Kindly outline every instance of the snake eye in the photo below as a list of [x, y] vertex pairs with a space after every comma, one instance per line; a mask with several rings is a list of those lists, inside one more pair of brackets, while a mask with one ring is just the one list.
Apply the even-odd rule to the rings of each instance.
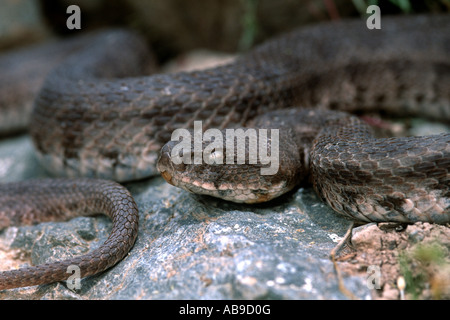
[[219, 164], [223, 164], [223, 151], [221, 150], [215, 149], [214, 151], [209, 154], [204, 155], [204, 159], [205, 163], [210, 165]]

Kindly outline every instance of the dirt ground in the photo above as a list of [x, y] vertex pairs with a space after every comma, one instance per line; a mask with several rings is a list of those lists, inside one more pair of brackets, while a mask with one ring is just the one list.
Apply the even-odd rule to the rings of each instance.
[[368, 286], [372, 287], [372, 299], [450, 299], [450, 225], [438, 225], [420, 222], [412, 225], [402, 225], [389, 223], [371, 224], [353, 229], [351, 248], [344, 249], [339, 255], [337, 260], [340, 270], [344, 275], [365, 274]]

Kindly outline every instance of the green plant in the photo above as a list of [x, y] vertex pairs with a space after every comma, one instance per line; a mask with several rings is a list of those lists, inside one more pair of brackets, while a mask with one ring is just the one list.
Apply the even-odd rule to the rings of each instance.
[[[412, 299], [420, 299], [422, 292], [429, 287], [434, 295], [436, 291], [438, 296], [439, 292], [433, 289], [433, 278], [436, 270], [448, 267], [448, 250], [442, 245], [436, 242], [425, 244], [418, 244], [409, 250], [405, 250], [399, 254], [399, 260], [400, 272], [405, 279], [406, 285], [405, 291], [411, 295]], [[441, 297], [437, 296], [432, 296], [438, 300]]]
[[254, 43], [258, 27], [257, 18], [257, 14], [256, 16], [257, 10], [258, 0], [242, 0], [245, 12], [244, 13], [242, 21], [243, 28], [243, 32], [238, 45], [240, 51], [245, 51], [252, 47], [253, 43]]

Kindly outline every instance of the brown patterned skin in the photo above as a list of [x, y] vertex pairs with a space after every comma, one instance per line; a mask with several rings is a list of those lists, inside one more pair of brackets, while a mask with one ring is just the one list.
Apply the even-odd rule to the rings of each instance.
[[0, 290], [19, 287], [43, 284], [65, 280], [73, 274], [67, 272], [69, 266], [73, 265], [80, 268], [80, 276], [84, 277], [101, 272], [109, 268], [125, 257], [134, 244], [138, 229], [138, 209], [130, 193], [123, 187], [117, 183], [110, 181], [82, 178], [78, 179], [41, 179], [0, 185], [0, 229], [13, 225], [33, 224], [45, 221], [66, 220], [80, 215], [105, 214], [112, 219], [113, 224], [110, 236], [100, 247], [85, 255], [62, 261], [9, 271], [0, 272]]
[[144, 77], [123, 78], [127, 73], [123, 67], [131, 68], [129, 76], [134, 76], [140, 69], [147, 55], [143, 47], [135, 36], [119, 31], [100, 37], [77, 55], [70, 58], [49, 75], [38, 97], [32, 114], [30, 130], [41, 162], [50, 171], [58, 175], [99, 177], [123, 181], [136, 179], [157, 174], [155, 166], [161, 147], [169, 140], [173, 131], [178, 128], [193, 128], [193, 120], [202, 120], [204, 129], [244, 126], [251, 118], [268, 111], [293, 106], [339, 109], [346, 111], [364, 111], [381, 110], [402, 115], [420, 115], [449, 122], [450, 117], [448, 55], [450, 18], [445, 16], [391, 18], [383, 18], [382, 30], [368, 30], [363, 19], [354, 21], [320, 25], [298, 30], [267, 42], [231, 64], [203, 71], [162, 74]]
[[[268, 42], [229, 65], [203, 71], [149, 76], [138, 76], [149, 62], [147, 50], [138, 37], [125, 31], [115, 31], [90, 38], [86, 46], [50, 72], [36, 100], [29, 127], [39, 157], [43, 165], [54, 174], [69, 176], [85, 176], [125, 181], [155, 175], [158, 152], [176, 128], [192, 128], [193, 120], [202, 120], [204, 129], [243, 126], [256, 116], [272, 110], [294, 106], [351, 111], [365, 111], [380, 110], [403, 115], [418, 115], [450, 122], [450, 68], [449, 64], [450, 20], [448, 16], [418, 16], [391, 19], [383, 17], [381, 30], [367, 30], [364, 20], [326, 24], [298, 30]], [[332, 147], [327, 139], [337, 141], [335, 132], [325, 133], [323, 141], [316, 144], [317, 157], [312, 157], [309, 163], [316, 164], [314, 186], [336, 211], [343, 213], [357, 205], [382, 220], [390, 220], [389, 214], [374, 207], [368, 209], [358, 196], [351, 201], [355, 177], [368, 181], [367, 172], [382, 180], [386, 171], [376, 172], [377, 168], [357, 167], [355, 162], [362, 161], [360, 152], [373, 154], [379, 158], [393, 151], [378, 148], [377, 142], [367, 143], [352, 138], [347, 150], [340, 144]], [[435, 199], [444, 213], [427, 215], [426, 221], [448, 221], [448, 134], [413, 140], [401, 140], [408, 154], [410, 175], [406, 171], [396, 170], [406, 178], [413, 177], [415, 185], [424, 182], [427, 189], [432, 184], [438, 187]], [[132, 235], [127, 241], [115, 241], [123, 238], [115, 227], [110, 235], [112, 240], [83, 260], [74, 261], [86, 265], [86, 270], [99, 271], [98, 265], [107, 267], [119, 260], [134, 241], [137, 225], [128, 229]], [[50, 276], [54, 272], [46, 267], [35, 269], [47, 276], [41, 279], [31, 271], [10, 271], [0, 274], [0, 288], [57, 281], [66, 265], [61, 263], [58, 278]], [[413, 194], [402, 200], [399, 194], [407, 190], [388, 190], [390, 199], [379, 202], [380, 208], [401, 207], [408, 219], [422, 218], [417, 211], [432, 202], [410, 200]], [[0, 83], [7, 83], [14, 65], [10, 59], [0, 75]], [[30, 191], [42, 189], [53, 181], [30, 182]], [[425, 160], [438, 156], [442, 158], [436, 171]], [[423, 172], [437, 175], [438, 181], [421, 178]], [[5, 92], [6, 101], [17, 101], [9, 96], [17, 93], [14, 89]], [[55, 207], [77, 207], [55, 199]], [[0, 217], [8, 223], [14, 213], [9, 211]], [[37, 205], [35, 214], [36, 220], [45, 215]], [[70, 194], [76, 181], [65, 180]], [[382, 168], [392, 160], [388, 158], [377, 162]], [[124, 221], [135, 214], [125, 213], [119, 221]], [[361, 127], [347, 118], [346, 123], [354, 125], [348, 129]], [[390, 188], [389, 181], [375, 191]], [[368, 218], [350, 214], [354, 218], [364, 221]], [[421, 159], [419, 165], [413, 163], [415, 155]], [[352, 157], [358, 161], [346, 162], [344, 170], [341, 165]], [[82, 179], [81, 185], [89, 188], [89, 183]], [[25, 183], [13, 189], [20, 190], [26, 187]], [[43, 63], [52, 61], [44, 54]], [[350, 136], [344, 131], [344, 142]], [[2, 207], [19, 208], [9, 204]], [[91, 192], [80, 192], [87, 197]], [[0, 109], [6, 103], [0, 100]], [[324, 174], [319, 167], [324, 164]], [[1, 186], [6, 191], [11, 186]], [[64, 192], [61, 185], [57, 192]], [[99, 197], [107, 196], [101, 191]], [[333, 152], [328, 148], [339, 148]]]
[[[164, 178], [171, 184], [197, 194], [205, 194], [236, 202], [251, 203], [265, 202], [291, 190], [301, 180], [310, 179], [318, 195], [337, 212], [362, 223], [386, 221], [408, 223], [422, 221], [444, 224], [450, 222], [450, 133], [423, 137], [389, 138], [376, 139], [371, 129], [363, 120], [344, 112], [309, 109], [287, 109], [270, 112], [256, 118], [252, 128], [261, 129], [279, 129], [279, 171], [273, 175], [260, 175], [261, 168], [271, 166], [261, 164], [259, 156], [257, 165], [249, 164], [249, 147], [246, 143], [245, 156], [246, 164], [238, 164], [235, 157], [232, 164], [209, 164], [204, 161], [200, 164], [173, 164], [172, 159], [172, 151], [179, 141], [172, 141], [163, 146], [158, 163], [158, 168]], [[267, 155], [273, 152], [271, 139], [268, 144]], [[192, 146], [188, 158], [194, 157], [194, 144], [192, 140]], [[223, 142], [224, 147], [221, 153], [225, 155], [227, 151], [226, 142]], [[204, 141], [202, 150], [209, 145], [210, 141]], [[227, 133], [222, 132], [224, 138]]]
[[394, 222], [411, 223], [421, 221], [443, 224], [450, 222], [450, 133], [420, 137], [387, 138], [375, 139], [360, 119], [353, 117], [349, 119], [340, 119], [329, 121], [325, 127], [319, 134], [313, 145], [310, 157], [313, 183], [316, 192], [336, 211], [354, 220], [362, 222]]

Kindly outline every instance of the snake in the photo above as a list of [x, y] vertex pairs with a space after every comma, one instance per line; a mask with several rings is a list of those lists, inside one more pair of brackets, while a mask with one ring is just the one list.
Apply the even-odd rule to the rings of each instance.
[[[7, 108], [3, 133], [17, 130], [25, 121], [15, 119], [18, 113], [29, 115], [27, 128], [34, 144], [36, 156], [49, 174], [61, 177], [2, 184], [0, 188], [0, 227], [103, 213], [113, 218], [113, 226], [108, 240], [97, 249], [86, 255], [63, 261], [0, 272], [0, 290], [65, 280], [71, 275], [66, 272], [69, 265], [80, 266], [82, 278], [104, 271], [123, 259], [135, 242], [138, 229], [138, 209], [131, 195], [120, 183], [150, 177], [160, 173], [168, 182], [191, 192], [207, 194], [233, 201], [253, 203], [270, 200], [292, 189], [300, 179], [309, 179], [316, 191], [336, 212], [356, 221], [430, 222], [444, 224], [450, 222], [450, 133], [419, 137], [375, 138], [371, 129], [354, 113], [374, 111], [404, 116], [419, 116], [450, 123], [450, 15], [419, 15], [401, 17], [382, 17], [381, 29], [369, 30], [363, 19], [336, 21], [300, 28], [266, 41], [228, 64], [204, 70], [166, 74], [149, 74], [153, 68], [152, 55], [140, 36], [127, 30], [115, 29], [61, 42], [66, 53], [56, 54], [58, 44], [30, 49], [0, 57], [1, 110]], [[204, 130], [254, 127], [279, 130], [279, 168], [277, 174], [264, 176], [258, 173], [264, 165], [260, 162], [253, 166], [212, 164], [208, 167], [174, 163], [172, 133], [177, 129], [193, 130], [196, 121], [201, 121]], [[13, 82], [26, 91], [21, 97], [13, 87]], [[215, 157], [227, 150], [216, 150], [211, 155]], [[267, 140], [269, 148], [276, 142], [272, 137]], [[8, 106], [12, 104], [22, 107], [22, 112]]]

